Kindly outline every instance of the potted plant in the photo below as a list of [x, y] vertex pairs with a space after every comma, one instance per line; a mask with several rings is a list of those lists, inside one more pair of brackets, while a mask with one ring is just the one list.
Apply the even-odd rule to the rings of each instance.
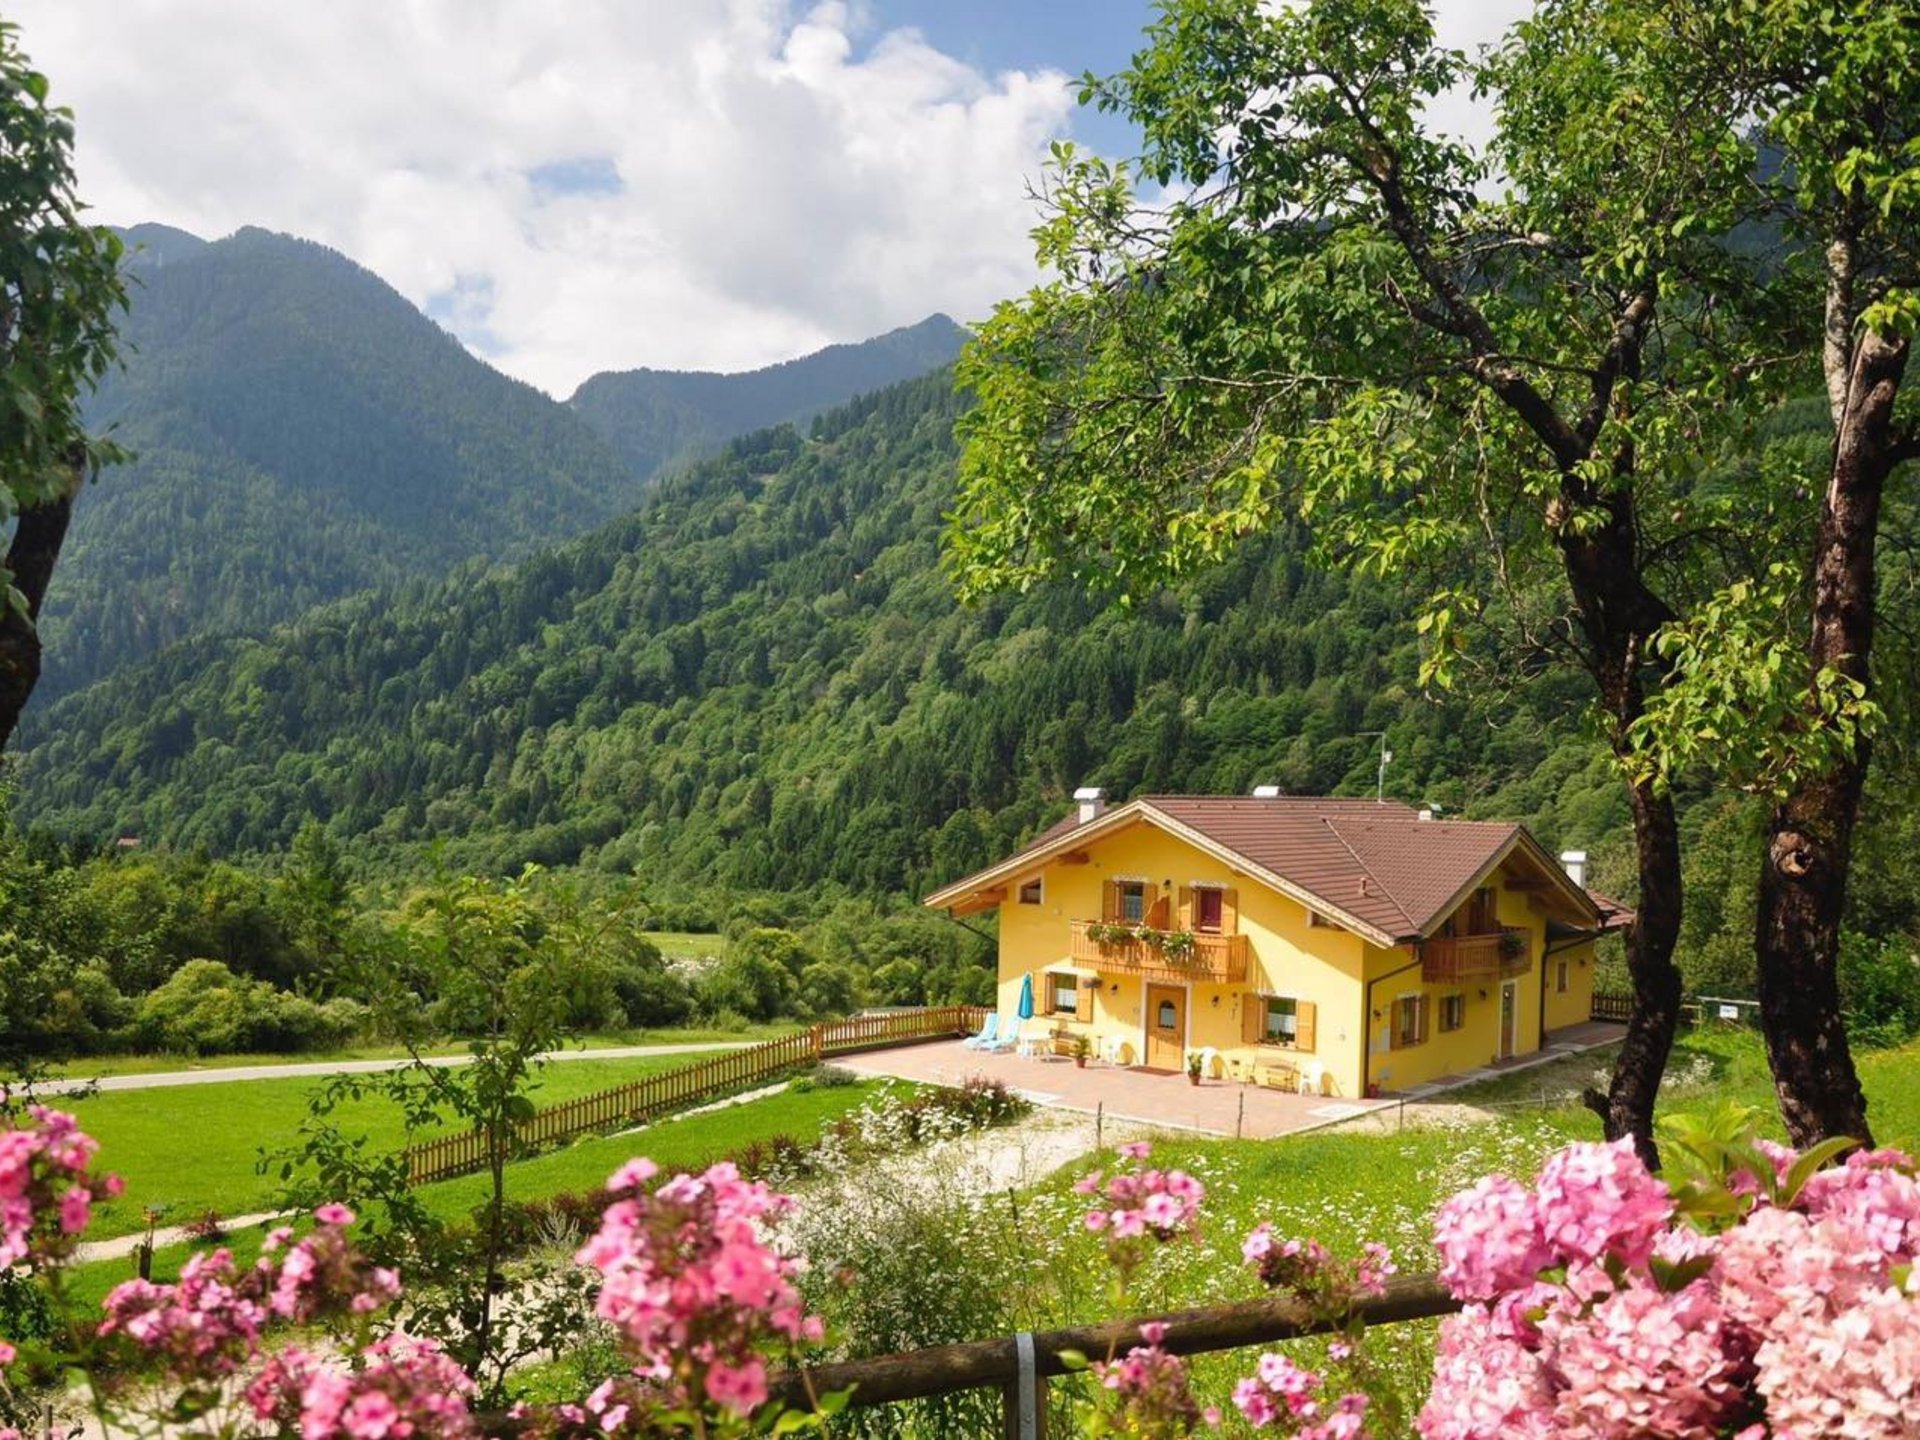
[[1202, 1076], [1202, 1054], [1198, 1051], [1193, 1051], [1187, 1056], [1186, 1069], [1190, 1084], [1196, 1087], [1200, 1085]]
[[1527, 936], [1524, 931], [1508, 929], [1502, 932], [1500, 943], [1500, 953], [1503, 959], [1509, 961], [1518, 960], [1524, 956], [1527, 944]]
[[1160, 948], [1169, 961], [1186, 962], [1193, 958], [1197, 943], [1194, 932], [1183, 930], [1164, 934], [1161, 938]]
[[1077, 1068], [1085, 1068], [1092, 1049], [1091, 1038], [1085, 1034], [1077, 1034], [1072, 1039], [1072, 1054]]

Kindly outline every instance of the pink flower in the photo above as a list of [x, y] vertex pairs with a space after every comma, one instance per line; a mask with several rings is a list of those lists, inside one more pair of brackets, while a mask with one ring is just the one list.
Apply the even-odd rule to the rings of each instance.
[[738, 1415], [746, 1415], [765, 1402], [768, 1394], [764, 1363], [757, 1357], [751, 1357], [735, 1368], [717, 1359], [707, 1372], [705, 1383], [708, 1393], [715, 1402]]
[[330, 1203], [321, 1206], [314, 1211], [316, 1222], [326, 1226], [345, 1227], [352, 1224], [356, 1218], [354, 1212], [346, 1206], [336, 1203]]
[[1442, 1257], [1441, 1278], [1457, 1298], [1486, 1301], [1501, 1292], [1529, 1285], [1554, 1256], [1543, 1230], [1540, 1211], [1532, 1193], [1505, 1176], [1490, 1176], [1443, 1204], [1435, 1220], [1435, 1238]]
[[1649, 1173], [1629, 1137], [1608, 1144], [1576, 1143], [1550, 1157], [1541, 1174], [1537, 1192], [1540, 1232], [1561, 1261], [1600, 1260], [1610, 1255], [1632, 1264], [1643, 1264], [1673, 1214], [1673, 1199], [1665, 1184]]

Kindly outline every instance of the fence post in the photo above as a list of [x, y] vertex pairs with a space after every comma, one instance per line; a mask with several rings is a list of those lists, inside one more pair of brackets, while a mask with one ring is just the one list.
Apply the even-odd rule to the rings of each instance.
[[1003, 1440], [1046, 1440], [1047, 1379], [1038, 1372], [1032, 1332], [1022, 1331], [1016, 1337], [1017, 1373], [1003, 1389]]
[[1097, 1102], [1096, 1114], [1096, 1152], [1103, 1149], [1103, 1124], [1104, 1102]]
[[824, 1024], [816, 1023], [810, 1029], [812, 1059], [817, 1063], [824, 1058]]

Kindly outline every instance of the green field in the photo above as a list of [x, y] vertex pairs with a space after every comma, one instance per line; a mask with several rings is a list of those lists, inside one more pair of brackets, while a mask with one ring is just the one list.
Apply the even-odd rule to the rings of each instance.
[[[652, 1125], [639, 1132], [609, 1137], [584, 1138], [567, 1147], [515, 1164], [510, 1177], [515, 1198], [530, 1199], [597, 1190], [625, 1160], [644, 1155], [668, 1171], [700, 1169], [750, 1143], [785, 1134], [810, 1142], [825, 1125], [871, 1101], [888, 1089], [904, 1097], [915, 1088], [903, 1082], [862, 1081], [856, 1084], [789, 1092]], [[485, 1176], [473, 1175], [422, 1187], [421, 1193], [435, 1213], [447, 1219], [464, 1218], [486, 1199], [488, 1184]]]
[[[831, 1121], [875, 1099], [888, 1090], [905, 1095], [914, 1087], [894, 1082], [861, 1081], [857, 1084], [792, 1091], [706, 1113], [669, 1120], [623, 1136], [583, 1139], [566, 1148], [515, 1164], [510, 1171], [511, 1196], [518, 1201], [540, 1199], [564, 1192], [597, 1190], [622, 1162], [644, 1154], [669, 1171], [701, 1168], [749, 1143], [783, 1134], [811, 1140]], [[464, 1219], [485, 1199], [487, 1181], [478, 1175], [426, 1186], [422, 1191], [434, 1212], [450, 1220]], [[135, 1271], [131, 1257], [78, 1266], [73, 1276], [75, 1296], [92, 1304]], [[156, 1249], [152, 1273], [157, 1280], [171, 1279], [189, 1256], [202, 1246], [184, 1242]], [[237, 1230], [224, 1242], [244, 1265], [256, 1255], [265, 1227], [252, 1226]], [[96, 1241], [140, 1226], [112, 1228], [97, 1223], [87, 1237]], [[241, 1213], [243, 1206], [224, 1206], [225, 1213]], [[248, 1161], [245, 1179], [254, 1181]], [[105, 1206], [95, 1211], [104, 1221]]]
[[727, 951], [727, 940], [723, 934], [702, 932], [648, 931], [644, 937], [659, 949], [663, 956], [671, 960], [689, 961], [725, 959]]
[[[164, 1206], [164, 1224], [188, 1223], [210, 1209], [228, 1217], [270, 1209], [279, 1179], [254, 1173], [260, 1149], [292, 1144], [307, 1113], [307, 1099], [322, 1082], [315, 1076], [100, 1093], [89, 1098], [61, 1101], [101, 1143], [100, 1165], [126, 1179], [125, 1195], [99, 1206], [89, 1238], [97, 1240], [143, 1230], [145, 1207]], [[553, 1104], [702, 1059], [698, 1053], [614, 1060], [575, 1061], [550, 1065], [541, 1073], [535, 1098], [539, 1104]], [[382, 1101], [367, 1099], [342, 1106], [335, 1118], [345, 1132], [365, 1134], [374, 1149], [396, 1149], [406, 1141], [398, 1115]]]

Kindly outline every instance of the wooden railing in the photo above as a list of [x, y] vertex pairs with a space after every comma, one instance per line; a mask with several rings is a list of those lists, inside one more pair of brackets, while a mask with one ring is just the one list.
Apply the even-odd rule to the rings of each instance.
[[1630, 1021], [1634, 998], [1631, 994], [1594, 991], [1590, 1004], [1590, 1020], [1625, 1024]]
[[[988, 1012], [981, 1006], [952, 1006], [860, 1016], [816, 1025], [795, 1034], [720, 1055], [544, 1109], [518, 1124], [507, 1149], [514, 1157], [575, 1136], [623, 1129], [813, 1064], [834, 1055], [978, 1032]], [[488, 1132], [479, 1128], [408, 1146], [409, 1184], [421, 1184], [487, 1169], [491, 1150]]]
[[1470, 980], [1509, 978], [1526, 972], [1530, 968], [1528, 931], [1522, 930], [1501, 930], [1488, 933], [1464, 936], [1431, 938], [1421, 942], [1422, 979], [1430, 983], [1447, 983]]
[[[1140, 1327], [1155, 1320], [1167, 1326], [1161, 1348], [1182, 1356], [1274, 1343], [1343, 1329], [1348, 1317], [1317, 1315], [1297, 1297], [1256, 1300], [1096, 1325], [1032, 1333], [1030, 1382], [1023, 1385], [1018, 1337], [945, 1345], [863, 1360], [814, 1367], [774, 1378], [773, 1396], [796, 1408], [809, 1409], [811, 1397], [850, 1390], [849, 1406], [869, 1407], [937, 1397], [977, 1388], [998, 1389], [1003, 1397], [1001, 1434], [1009, 1439], [1046, 1435], [1046, 1379], [1073, 1370], [1071, 1355], [1100, 1360], [1144, 1343]], [[1432, 1275], [1390, 1279], [1384, 1296], [1358, 1298], [1350, 1313], [1370, 1326], [1433, 1318], [1457, 1312], [1461, 1306]]]
[[1176, 982], [1195, 980], [1214, 983], [1243, 983], [1247, 978], [1249, 947], [1245, 934], [1220, 935], [1195, 934], [1191, 951], [1184, 955], [1173, 954], [1145, 939], [1097, 940], [1088, 932], [1099, 922], [1075, 921], [1070, 923], [1070, 959], [1098, 970]]

